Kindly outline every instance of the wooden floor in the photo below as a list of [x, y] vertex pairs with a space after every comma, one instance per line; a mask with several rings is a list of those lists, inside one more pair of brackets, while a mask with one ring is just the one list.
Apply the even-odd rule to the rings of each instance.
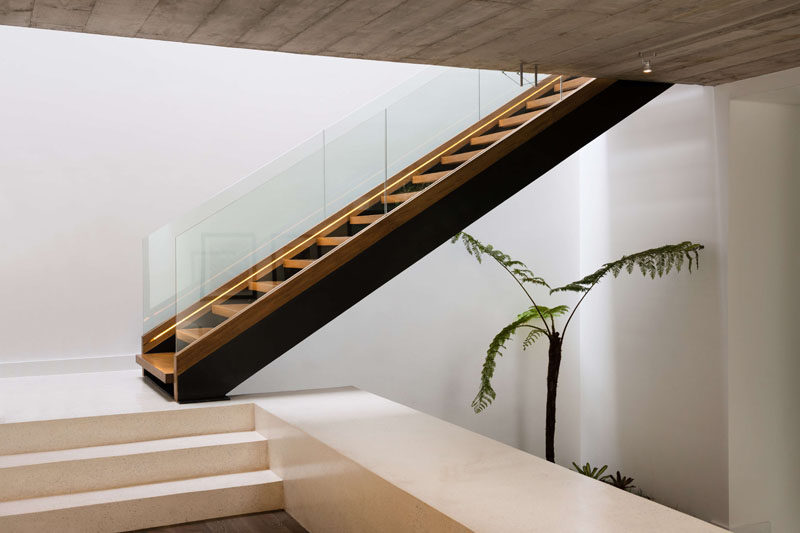
[[285, 511], [274, 511], [263, 513], [237, 516], [149, 529], [140, 531], [146, 531], [168, 533], [306, 533], [308, 532]]

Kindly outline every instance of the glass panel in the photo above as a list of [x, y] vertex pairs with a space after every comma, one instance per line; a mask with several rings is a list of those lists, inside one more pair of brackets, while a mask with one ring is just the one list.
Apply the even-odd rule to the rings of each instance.
[[384, 182], [386, 170], [386, 132], [385, 113], [381, 112], [346, 130], [342, 128], [330, 128], [325, 131], [325, 195], [326, 215], [332, 215], [360, 196]]
[[174, 258], [174, 235], [169, 224], [154, 232], [143, 240], [143, 313], [143, 331], [147, 332], [175, 315]]
[[[307, 143], [302, 143], [299, 147], [288, 152], [259, 170], [237, 182], [224, 191], [188, 212], [184, 213], [143, 240], [143, 332], [147, 332], [162, 322], [175, 316], [175, 240], [177, 236], [235, 200], [254, 190], [266, 181], [303, 157]], [[368, 102], [352, 114], [340, 122], [344, 125], [358, 123], [366, 118], [382, 113], [387, 105], [407, 95], [448, 69], [444, 67], [430, 67], [388, 91], [384, 94]]]
[[[281, 169], [260, 186], [178, 235], [175, 240], [175, 282], [177, 301], [179, 340], [190, 341], [189, 335], [181, 335], [181, 330], [216, 326], [214, 313], [209, 313], [212, 304], [220, 304], [231, 298], [244, 303], [255, 299], [257, 294], [249, 289], [228, 293], [216, 291], [236, 276], [250, 269], [254, 273], [253, 266], [293, 240], [324, 219], [324, 149], [321, 133], [294, 150], [292, 161], [284, 162]], [[274, 172], [278, 170], [274, 165], [261, 171]]]
[[[277, 257], [273, 265], [270, 256], [329, 216], [381, 184], [479, 120], [531, 86], [521, 86], [502, 73], [464, 69], [430, 69], [388, 92], [198, 207], [144, 239], [144, 326], [145, 332], [177, 314], [179, 336], [187, 343], [200, 334], [203, 328], [217, 326], [231, 309], [212, 309], [213, 304], [250, 303], [273, 284], [298, 271], [289, 266], [285, 270]], [[256, 274], [258, 288], [245, 285], [227, 293], [226, 284], [243, 273]], [[412, 193], [425, 186], [421, 183], [409, 184], [394, 194], [389, 209], [404, 201], [403, 193]], [[328, 248], [315, 245], [292, 259], [315, 259]], [[387, 208], [377, 197], [374, 207], [362, 214], [383, 213]]]
[[418, 90], [393, 104], [387, 108], [388, 176], [392, 177], [403, 169], [451, 138], [478, 120], [478, 71], [466, 69], [452, 69], [423, 85]]
[[[480, 71], [480, 116], [483, 117], [495, 111], [501, 106], [523, 92], [528, 90], [532, 87], [534, 76], [531, 74], [525, 74], [524, 85], [520, 86], [517, 73], [515, 78], [510, 74], [499, 71]], [[539, 74], [539, 81], [545, 79], [547, 75]]]

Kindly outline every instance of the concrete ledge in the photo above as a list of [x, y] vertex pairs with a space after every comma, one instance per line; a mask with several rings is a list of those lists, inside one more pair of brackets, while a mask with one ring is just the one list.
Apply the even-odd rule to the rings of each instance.
[[[265, 433], [270, 442], [271, 466], [284, 481], [287, 511], [310, 530], [360, 530], [346, 527], [350, 524], [367, 524], [362, 530], [403, 531], [413, 530], [530, 532], [579, 531], [608, 532], [722, 532], [721, 528], [586, 477], [516, 449], [367, 392], [349, 388], [252, 396], [256, 409], [256, 429]], [[330, 502], [336, 502], [336, 510], [330, 509]]]
[[[269, 465], [285, 483], [285, 508], [302, 524], [313, 531], [432, 531], [573, 532], [721, 532], [721, 528], [585, 477], [521, 451], [365, 391], [349, 388], [242, 396], [220, 403], [178, 405], [150, 389], [136, 372], [101, 373], [0, 379], [0, 443], [4, 443], [4, 455], [231, 431], [258, 431], [269, 440]], [[56, 524], [60, 511], [45, 511]]]

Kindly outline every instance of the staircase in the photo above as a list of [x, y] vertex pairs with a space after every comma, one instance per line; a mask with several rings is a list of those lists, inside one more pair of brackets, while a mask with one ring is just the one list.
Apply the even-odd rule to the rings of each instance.
[[218, 399], [391, 278], [668, 88], [667, 84], [607, 80], [556, 75], [524, 91], [397, 172], [386, 172], [386, 179], [337, 208], [270, 253], [257, 258], [236, 276], [229, 272], [227, 278], [145, 333], [137, 360], [147, 378], [178, 401], [185, 402]]
[[281, 509], [283, 505], [283, 482], [269, 469], [267, 439], [254, 430], [253, 408], [252, 404], [169, 411], [4, 425], [0, 455], [0, 531], [31, 532], [53, 531], [64, 532], [124, 531], [250, 513]]

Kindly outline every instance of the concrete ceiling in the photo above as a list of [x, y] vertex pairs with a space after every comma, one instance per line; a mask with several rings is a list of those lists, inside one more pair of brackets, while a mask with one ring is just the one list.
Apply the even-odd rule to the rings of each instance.
[[[629, 79], [647, 79], [684, 83], [717, 84], [800, 66], [800, 2], [777, 0], [293, 0], [0, 0], [0, 24], [298, 53], [515, 71], [522, 60], [530, 72], [538, 62], [540, 71]], [[656, 52], [651, 76], [642, 74], [638, 52]]]

